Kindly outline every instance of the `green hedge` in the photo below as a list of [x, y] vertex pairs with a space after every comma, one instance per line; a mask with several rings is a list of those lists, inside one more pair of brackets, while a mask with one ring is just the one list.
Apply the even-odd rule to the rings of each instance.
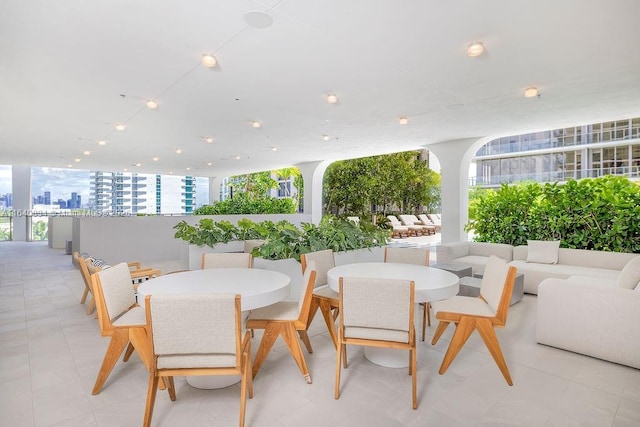
[[243, 217], [236, 226], [227, 221], [214, 221], [208, 218], [202, 219], [194, 227], [183, 220], [174, 227], [176, 232], [174, 237], [199, 246], [205, 245], [212, 247], [218, 243], [226, 243], [233, 240], [248, 240], [253, 239], [266, 240], [263, 245], [253, 250], [253, 256], [269, 259], [280, 259], [293, 258], [299, 260], [301, 254], [326, 249], [331, 249], [336, 252], [385, 245], [390, 232], [366, 223], [356, 226], [353, 222], [330, 216], [324, 216], [319, 225], [303, 223], [300, 228], [287, 221], [272, 222], [268, 220], [256, 223]]
[[242, 214], [291, 214], [296, 213], [296, 202], [291, 198], [279, 198], [269, 197], [253, 199], [249, 198], [246, 193], [238, 193], [232, 199], [216, 202], [211, 205], [205, 205], [195, 210], [193, 215], [219, 215]]
[[593, 179], [569, 180], [565, 184], [553, 183], [542, 184], [534, 183], [511, 185], [503, 184], [499, 190], [482, 193], [470, 203], [469, 220], [465, 230], [474, 232], [476, 241], [523, 245], [528, 240], [561, 240], [561, 247], [623, 252], [640, 252], [640, 187], [624, 177], [606, 176]]

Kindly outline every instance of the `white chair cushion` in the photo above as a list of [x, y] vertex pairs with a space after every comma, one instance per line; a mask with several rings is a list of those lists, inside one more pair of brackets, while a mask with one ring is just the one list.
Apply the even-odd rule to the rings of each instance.
[[558, 256], [560, 241], [549, 241], [527, 240], [528, 252], [526, 261], [531, 263], [554, 264], [558, 264]]
[[146, 324], [146, 317], [145, 310], [141, 307], [134, 307], [126, 312], [116, 320], [111, 323], [115, 326], [141, 326]]
[[452, 312], [478, 316], [493, 317], [496, 315], [487, 304], [479, 298], [475, 297], [455, 296], [449, 299], [430, 303], [435, 314], [440, 311], [445, 312]]
[[618, 281], [618, 287], [629, 289], [635, 289], [640, 281], [640, 255], [627, 263], [621, 272]]
[[324, 285], [316, 288], [313, 291], [313, 295], [326, 298], [339, 300], [339, 293], [331, 289], [328, 285]]
[[131, 277], [128, 265], [125, 263], [121, 263], [113, 267], [97, 272], [103, 292], [106, 308], [111, 321], [119, 317], [122, 313], [127, 311], [130, 307], [136, 303], [135, 294], [131, 282]]
[[[316, 265], [315, 267], [316, 271], [316, 278], [314, 286], [316, 287], [328, 284], [327, 273], [331, 268], [335, 267], [335, 263], [333, 251], [330, 249], [319, 251], [304, 254], [307, 261], [307, 270], [309, 267], [309, 261], [315, 261]], [[303, 286], [306, 285], [306, 281], [303, 281]]]
[[268, 306], [259, 308], [251, 311], [247, 320], [296, 320], [299, 316], [299, 307], [298, 302], [286, 301], [282, 301]]
[[484, 271], [483, 277], [481, 283], [480, 292], [493, 312], [497, 312], [498, 307], [503, 294], [505, 282], [508, 274], [509, 266], [506, 261], [494, 255], [490, 256]]

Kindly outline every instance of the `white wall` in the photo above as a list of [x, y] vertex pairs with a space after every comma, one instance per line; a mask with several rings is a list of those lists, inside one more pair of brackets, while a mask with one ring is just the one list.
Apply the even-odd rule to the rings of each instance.
[[72, 231], [73, 217], [66, 217], [50, 216], [48, 219], [48, 243], [49, 247], [57, 249], [64, 249], [67, 240], [72, 240]]
[[226, 220], [236, 224], [239, 219], [248, 218], [256, 222], [267, 220], [276, 222], [284, 219], [296, 225], [305, 222], [311, 222], [311, 216], [303, 214], [279, 215], [231, 215], [209, 216], [148, 216], [116, 217], [82, 217], [73, 219], [73, 249], [102, 259], [111, 264], [129, 261], [159, 261], [180, 260], [183, 256], [183, 247], [186, 243], [179, 239], [174, 238], [175, 231], [173, 227], [183, 220], [190, 224], [195, 224], [204, 218], [211, 218], [217, 221]]

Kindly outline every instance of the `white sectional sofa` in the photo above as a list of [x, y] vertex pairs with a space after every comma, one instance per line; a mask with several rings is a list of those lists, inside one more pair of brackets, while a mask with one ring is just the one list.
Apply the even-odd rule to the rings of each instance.
[[555, 347], [640, 369], [640, 286], [636, 285], [635, 290], [616, 286], [605, 280], [591, 280], [582, 276], [572, 276], [568, 279], [550, 278], [543, 280], [538, 287], [537, 308], [536, 339], [538, 343]]
[[513, 260], [510, 264], [516, 267], [519, 273], [524, 273], [524, 293], [538, 294], [538, 286], [544, 279], [551, 278], [566, 279], [572, 276], [580, 276], [616, 283], [620, 273], [627, 263], [638, 256], [638, 254], [561, 248], [558, 249], [557, 263], [528, 262], [528, 245], [513, 247]]
[[442, 244], [436, 247], [436, 255], [437, 263], [442, 264], [452, 263], [457, 264], [471, 265], [473, 274], [482, 274], [487, 261], [491, 255], [495, 255], [509, 262], [513, 260], [513, 246], [506, 244], [487, 243], [481, 242], [457, 242]]

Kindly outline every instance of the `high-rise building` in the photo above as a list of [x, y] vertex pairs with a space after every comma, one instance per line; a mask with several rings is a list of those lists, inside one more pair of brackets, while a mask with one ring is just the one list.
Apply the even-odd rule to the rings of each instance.
[[481, 147], [474, 158], [476, 166], [476, 176], [470, 184], [484, 187], [494, 187], [504, 183], [526, 181], [551, 182], [607, 175], [623, 175], [635, 180], [640, 178], [640, 118], [627, 119], [505, 137], [493, 140]]
[[45, 191], [44, 194], [44, 204], [47, 205], [51, 205], [51, 195], [50, 191]]

